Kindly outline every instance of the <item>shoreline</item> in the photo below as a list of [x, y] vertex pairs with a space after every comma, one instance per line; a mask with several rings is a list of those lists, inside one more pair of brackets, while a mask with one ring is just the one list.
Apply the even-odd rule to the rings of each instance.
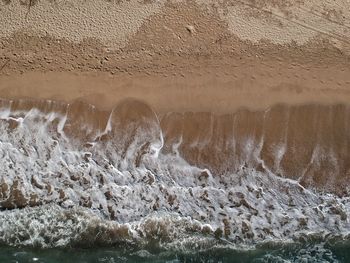
[[[6, 99], [40, 99], [61, 101], [68, 103], [78, 99], [93, 105], [102, 110], [110, 110], [122, 100], [129, 98], [143, 101], [148, 104], [158, 113], [193, 111], [197, 112], [202, 111], [218, 113], [231, 113], [242, 107], [254, 110], [261, 110], [266, 109], [276, 104], [349, 104], [350, 98], [350, 83], [350, 74], [346, 71], [341, 71], [336, 68], [310, 69], [304, 70], [300, 67], [289, 69], [282, 69], [276, 73], [274, 68], [270, 69], [255, 64], [252, 69], [256, 74], [249, 76], [245, 69], [237, 70], [232, 74], [226, 74], [222, 72], [220, 67], [214, 69], [208, 68], [196, 72], [166, 76], [159, 74], [150, 75], [143, 73], [123, 73], [113, 74], [98, 72], [29, 72], [21, 74], [0, 75], [0, 97]], [[338, 74], [336, 84], [330, 78]], [[209, 70], [212, 74], [204, 74]]]
[[[0, 152], [0, 242], [3, 246], [0, 255], [10, 260], [49, 261], [62, 256], [47, 248], [59, 248], [62, 252], [68, 248], [78, 248], [111, 247], [116, 254], [100, 250], [83, 251], [81, 260], [106, 261], [141, 261], [170, 260], [176, 251], [176, 262], [181, 261], [181, 252], [190, 260], [265, 261], [346, 260], [350, 227], [350, 1], [284, 0], [23, 0], [1, 0], [0, 6]], [[250, 249], [249, 255], [241, 250]]]
[[254, 110], [261, 110], [280, 103], [295, 104], [319, 103], [324, 104], [350, 103], [350, 40], [347, 33], [350, 13], [340, 0], [320, 6], [317, 2], [270, 1], [266, 0], [260, 3], [228, 1], [217, 3], [210, 0], [196, 0], [184, 2], [154, 1], [141, 2], [132, 0], [129, 4], [124, 1], [71, 1], [55, 3], [43, 0], [34, 2], [28, 14], [28, 7], [15, 1], [0, 1], [0, 24], [4, 25], [0, 30], [0, 97], [8, 99], [19, 98], [33, 98], [57, 100], [67, 102], [78, 99], [97, 106], [103, 110], [109, 110], [125, 98], [132, 98], [146, 102], [158, 113], [196, 111], [231, 113], [242, 107]]

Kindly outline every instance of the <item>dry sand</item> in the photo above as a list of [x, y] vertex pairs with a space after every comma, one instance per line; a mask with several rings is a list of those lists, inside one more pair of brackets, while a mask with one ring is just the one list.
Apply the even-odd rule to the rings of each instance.
[[11, 98], [41, 98], [68, 101], [82, 99], [104, 109], [109, 109], [122, 99], [132, 97], [146, 101], [159, 112], [176, 111], [202, 111], [231, 112], [240, 107], [259, 109], [278, 103], [346, 103], [350, 101], [350, 64], [349, 53], [350, 7], [347, 1], [292, 1], [267, 0], [263, 1], [212, 1], [208, 0], [194, 1], [47, 1], [3, 1], [0, 5], [0, 97]]
[[[129, 0], [53, 0], [1, 0], [0, 5], [0, 98], [36, 98], [57, 100], [68, 102], [78, 99], [95, 105], [104, 110], [109, 110], [124, 98], [135, 98], [146, 102], [158, 113], [164, 114], [161, 119], [166, 141], [186, 133], [180, 153], [191, 163], [204, 167], [225, 169], [225, 163], [232, 167], [232, 160], [244, 159], [246, 144], [231, 148], [225, 152], [225, 138], [232, 138], [233, 127], [243, 143], [248, 135], [258, 146], [262, 138], [266, 140], [260, 156], [271, 170], [279, 174], [280, 168], [287, 172], [283, 175], [295, 179], [302, 174], [300, 179], [303, 184], [315, 186], [342, 194], [350, 177], [349, 124], [348, 106], [321, 107], [316, 105], [301, 107], [272, 107], [268, 113], [244, 111], [233, 112], [242, 107], [257, 110], [281, 103], [292, 104], [350, 104], [350, 2], [345, 0], [326, 1], [304, 0], [241, 0], [237, 1], [195, 0]], [[278, 146], [282, 141], [287, 150], [282, 161], [274, 159], [275, 155], [274, 145]], [[166, 116], [165, 112], [201, 112], [230, 113], [222, 116], [202, 113], [186, 113], [179, 123], [175, 113]], [[91, 119], [90, 113], [77, 106], [75, 114], [78, 120]], [[315, 161], [314, 152], [321, 147], [328, 154]], [[206, 146], [192, 147], [201, 137]], [[286, 111], [290, 122], [286, 125]]]

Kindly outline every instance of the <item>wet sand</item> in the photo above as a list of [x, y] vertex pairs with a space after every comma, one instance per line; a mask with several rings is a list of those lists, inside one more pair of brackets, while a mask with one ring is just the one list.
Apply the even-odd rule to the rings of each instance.
[[316, 103], [325, 104], [348, 103], [350, 99], [350, 78], [349, 69], [341, 69], [336, 65], [315, 67], [311, 68], [285, 63], [266, 62], [259, 60], [245, 63], [241, 66], [230, 61], [222, 65], [191, 70], [190, 66], [185, 70], [165, 70], [166, 77], [163, 73], [148, 74], [131, 72], [111, 74], [107, 72], [28, 72], [21, 74], [0, 75], [0, 94], [2, 98], [30, 98], [47, 99], [68, 102], [78, 99], [94, 105], [103, 110], [110, 110], [121, 101], [127, 98], [133, 98], [144, 101], [153, 107], [158, 113], [194, 111], [201, 111], [221, 113], [231, 113], [244, 106], [252, 110], [262, 110], [279, 103], [294, 104], [301, 104]]
[[63, 1], [35, 0], [1, 0], [0, 5], [0, 144], [0, 211], [0, 239], [0, 243], [11, 246], [48, 247], [112, 246], [119, 245], [129, 254], [130, 244], [147, 249], [154, 245], [157, 251], [178, 251], [208, 251], [222, 244], [238, 249], [278, 244], [303, 241], [309, 246], [311, 240], [321, 240], [323, 245], [314, 247], [316, 252], [303, 249], [310, 257], [332, 255], [321, 249], [330, 241], [349, 241], [350, 187], [350, 2], [343, 0], [328, 1], [304, 0], [179, 0], [174, 1], [162, 0], [67, 0]]
[[[164, 2], [106, 2], [101, 0], [94, 2], [53, 3], [42, 1], [20, 5], [13, 1], [1, 2], [0, 59], [0, 96], [13, 113], [23, 104], [25, 112], [36, 107], [36, 102], [26, 102], [9, 106], [6, 101], [15, 99], [44, 100], [40, 105], [49, 105], [46, 100], [62, 102], [61, 109], [63, 116], [68, 106], [73, 121], [68, 122], [66, 133], [76, 137], [75, 130], [80, 130], [81, 123], [89, 123], [101, 133], [106, 127], [109, 113], [125, 99], [135, 99], [148, 105], [140, 109], [129, 107], [125, 115], [137, 113], [136, 119], [154, 110], [157, 117], [166, 142], [176, 146], [179, 137], [187, 141], [178, 149], [190, 164], [209, 169], [220, 175], [230, 170], [235, 171], [244, 163], [261, 170], [261, 159], [266, 168], [277, 174], [300, 181], [304, 186], [313, 186], [342, 194], [348, 190], [344, 181], [349, 177], [348, 120], [348, 107], [350, 100], [350, 40], [347, 33], [350, 17], [346, 4], [337, 1], [320, 6], [317, 2], [269, 1], [226, 2], [219, 4], [210, 1]], [[250, 149], [253, 159], [246, 155], [247, 137], [251, 142], [255, 151]], [[73, 101], [82, 101], [90, 104], [102, 111], [91, 110]], [[232, 147], [232, 138], [239, 138], [240, 143]], [[329, 174], [334, 178], [334, 182], [326, 181]], [[164, 152], [172, 147], [165, 145]]]
[[339, 1], [322, 5], [316, 2], [270, 1], [225, 2], [220, 4], [210, 1], [171, 2], [167, 1], [125, 2], [101, 1], [96, 2], [70, 1], [63, 3], [45, 1], [33, 2], [33, 6], [10, 1], [1, 1], [0, 18], [0, 98], [34, 98], [60, 100], [66, 102], [79, 99], [95, 105], [99, 108], [109, 110], [123, 99], [132, 97], [146, 102], [159, 113], [174, 111], [201, 111], [231, 113], [242, 107], [254, 110], [267, 108], [280, 103], [294, 104], [317, 103], [325, 104], [346, 103], [350, 102], [350, 67], [348, 30], [350, 17], [346, 4]]

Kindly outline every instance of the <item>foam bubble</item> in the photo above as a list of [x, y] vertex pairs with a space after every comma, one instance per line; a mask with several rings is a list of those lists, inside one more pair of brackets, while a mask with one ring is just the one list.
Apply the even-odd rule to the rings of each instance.
[[[8, 245], [50, 247], [79, 246], [99, 244], [107, 245], [122, 244], [144, 248], [152, 244], [164, 248], [172, 248], [180, 250], [206, 248], [214, 246], [252, 247], [266, 242], [291, 241], [295, 242], [310, 237], [326, 240], [330, 238], [350, 238], [350, 198], [304, 188], [298, 181], [277, 176], [262, 156], [267, 136], [256, 138], [249, 133], [242, 137], [226, 138], [222, 150], [243, 147], [243, 151], [238, 155], [245, 161], [236, 169], [222, 173], [189, 160], [184, 145], [196, 153], [199, 148], [205, 149], [215, 136], [214, 117], [207, 118], [213, 127], [210, 134], [200, 133], [189, 142], [187, 130], [169, 140], [169, 129], [162, 128], [157, 116], [148, 106], [138, 102], [128, 102], [117, 107], [105, 121], [106, 129], [95, 120], [88, 120], [90, 114], [97, 116], [94, 108], [89, 106], [83, 116], [73, 112], [74, 107], [65, 106], [59, 111], [52, 101], [48, 105], [21, 110], [19, 106], [10, 111], [5, 107], [0, 113], [0, 173], [0, 206], [4, 211], [0, 212], [0, 242]], [[275, 157], [274, 166], [279, 166], [287, 151], [284, 143], [271, 146]], [[81, 128], [74, 121], [75, 114], [85, 121]], [[226, 159], [234, 164], [238, 159]], [[86, 106], [76, 105], [76, 110]], [[73, 134], [85, 134], [80, 137]]]

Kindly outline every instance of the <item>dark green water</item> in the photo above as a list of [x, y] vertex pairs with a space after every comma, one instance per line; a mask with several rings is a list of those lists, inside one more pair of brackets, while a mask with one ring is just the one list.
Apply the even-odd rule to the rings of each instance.
[[0, 247], [0, 262], [14, 262], [23, 263], [27, 262], [54, 263], [83, 263], [104, 262], [108, 263], [123, 262], [173, 262], [171, 263], [180, 262], [251, 262], [255, 263], [268, 262], [350, 262], [350, 243], [332, 244], [315, 244], [305, 245], [297, 244], [267, 246], [249, 251], [241, 251], [229, 249], [215, 249], [204, 251], [200, 251], [189, 253], [178, 253], [167, 251], [153, 254], [144, 250], [133, 252], [116, 248], [64, 249], [37, 249], [5, 247]]

